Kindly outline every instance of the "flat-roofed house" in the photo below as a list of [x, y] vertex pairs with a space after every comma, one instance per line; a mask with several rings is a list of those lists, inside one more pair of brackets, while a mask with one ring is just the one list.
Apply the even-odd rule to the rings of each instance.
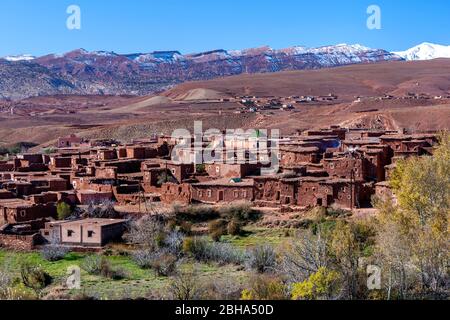
[[97, 247], [101, 247], [112, 241], [119, 239], [122, 235], [125, 229], [125, 220], [119, 219], [109, 219], [91, 218], [89, 219], [71, 221], [58, 221], [46, 223], [45, 228], [41, 230], [41, 234], [48, 242], [70, 246]]

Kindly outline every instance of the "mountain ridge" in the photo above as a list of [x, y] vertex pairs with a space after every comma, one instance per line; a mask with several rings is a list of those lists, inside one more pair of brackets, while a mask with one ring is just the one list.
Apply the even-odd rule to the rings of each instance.
[[[281, 49], [274, 49], [268, 46], [239, 50], [229, 50], [220, 49], [197, 53], [183, 54], [176, 50], [145, 53], [118, 54], [112, 51], [88, 51], [84, 49], [77, 49], [61, 54], [50, 54], [34, 58], [28, 55], [21, 57], [0, 59], [0, 98], [9, 99], [19, 99], [35, 96], [54, 94], [102, 94], [125, 95], [145, 95], [160, 92], [187, 81], [198, 81], [248, 73], [267, 73], [294, 70], [305, 70], [327, 68], [354, 64], [404, 60], [400, 56], [382, 49], [372, 49], [359, 44], [339, 44], [312, 48], [297, 46]], [[40, 76], [38, 70], [42, 70]]]
[[416, 46], [404, 51], [396, 52], [392, 52], [406, 60], [411, 61], [424, 60], [428, 60], [440, 58], [450, 58], [450, 46], [436, 44], [425, 42]]

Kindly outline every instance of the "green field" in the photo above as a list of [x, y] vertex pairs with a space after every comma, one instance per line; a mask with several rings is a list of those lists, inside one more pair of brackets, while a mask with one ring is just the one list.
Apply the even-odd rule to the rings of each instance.
[[[116, 280], [89, 274], [81, 269], [81, 290], [72, 290], [65, 292], [72, 296], [79, 295], [91, 296], [100, 299], [138, 298], [152, 296], [154, 292], [161, 296], [165, 296], [172, 279], [168, 277], [159, 277], [150, 269], [141, 269], [124, 250], [117, 250], [113, 248], [112, 253], [105, 256], [114, 268], [120, 268], [125, 271], [126, 277], [120, 280]], [[74, 253], [68, 253], [61, 261], [50, 262], [42, 258], [40, 252], [32, 252], [26, 253], [0, 250], [0, 268], [4, 268], [20, 279], [20, 265], [25, 262], [41, 266], [53, 279], [51, 286], [45, 289], [44, 294], [53, 288], [62, 287], [65, 283], [69, 266], [80, 266], [88, 254]], [[191, 259], [185, 258], [180, 262], [179, 271], [194, 269], [204, 282], [227, 280], [231, 279], [236, 283], [244, 283], [248, 278], [249, 273], [240, 266], [231, 265], [221, 266], [214, 263], [199, 263]], [[284, 230], [276, 229], [270, 229], [247, 227], [244, 236], [222, 236], [222, 242], [227, 242], [239, 248], [244, 248], [264, 244], [279, 245], [290, 239]]]

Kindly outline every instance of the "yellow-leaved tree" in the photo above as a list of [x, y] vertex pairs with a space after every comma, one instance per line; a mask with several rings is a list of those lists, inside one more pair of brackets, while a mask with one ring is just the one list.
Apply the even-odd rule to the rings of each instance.
[[338, 289], [339, 275], [336, 271], [330, 270], [324, 267], [320, 267], [318, 271], [310, 276], [309, 278], [302, 282], [294, 283], [292, 287], [292, 300], [298, 300], [303, 299], [308, 300], [327, 299], [331, 299], [337, 293]]
[[380, 213], [378, 220], [377, 251], [380, 263], [383, 267], [384, 281], [388, 298], [442, 298], [448, 296], [448, 290], [447, 285], [449, 277], [447, 268], [449, 259], [448, 219], [450, 215], [450, 136], [447, 132], [441, 135], [439, 146], [433, 151], [433, 156], [421, 157], [412, 157], [399, 162], [392, 175], [390, 183], [397, 201], [386, 199], [375, 201], [375, 206], [379, 209]]

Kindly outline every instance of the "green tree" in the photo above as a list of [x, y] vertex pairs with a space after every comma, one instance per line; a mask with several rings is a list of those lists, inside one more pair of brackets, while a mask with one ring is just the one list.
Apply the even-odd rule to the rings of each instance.
[[356, 236], [354, 225], [343, 221], [338, 221], [332, 233], [330, 248], [333, 255], [334, 255], [335, 261], [341, 273], [344, 287], [344, 294], [346, 298], [353, 299], [357, 297], [358, 285], [358, 273], [359, 259], [362, 255], [361, 251], [361, 247]]
[[71, 215], [72, 211], [70, 205], [64, 202], [61, 202], [57, 204], [57, 214], [58, 220], [64, 220], [68, 218]]

